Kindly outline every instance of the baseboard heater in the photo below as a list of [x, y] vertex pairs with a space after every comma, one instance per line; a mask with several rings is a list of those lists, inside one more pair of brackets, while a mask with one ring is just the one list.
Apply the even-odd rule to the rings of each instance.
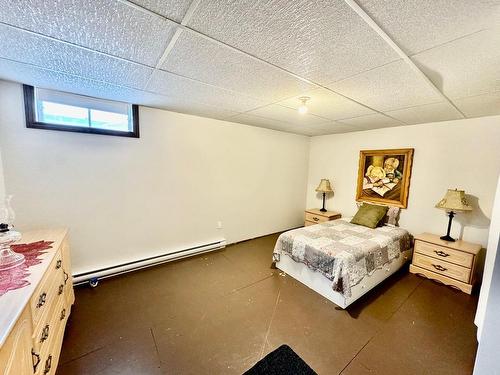
[[76, 285], [82, 284], [88, 282], [93, 286], [97, 285], [98, 280], [111, 277], [141, 269], [176, 260], [224, 248], [226, 245], [226, 240], [224, 239], [219, 241], [208, 243], [173, 252], [162, 254], [125, 263], [96, 270], [81, 273], [73, 275], [73, 283]]

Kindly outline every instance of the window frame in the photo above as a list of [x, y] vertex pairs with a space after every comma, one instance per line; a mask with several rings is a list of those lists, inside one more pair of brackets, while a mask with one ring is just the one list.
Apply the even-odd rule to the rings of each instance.
[[54, 124], [37, 121], [36, 116], [36, 111], [35, 88], [29, 85], [23, 85], [24, 101], [25, 107], [26, 127], [28, 128], [50, 130], [71, 132], [91, 134], [105, 135], [135, 138], [140, 138], [139, 129], [139, 114], [138, 105], [132, 104], [132, 130], [127, 132], [115, 130], [103, 129], [96, 128]]

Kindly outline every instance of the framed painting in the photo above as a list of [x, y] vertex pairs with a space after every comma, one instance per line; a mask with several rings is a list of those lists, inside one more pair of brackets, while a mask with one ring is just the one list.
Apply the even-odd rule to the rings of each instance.
[[371, 150], [360, 151], [356, 199], [356, 201], [377, 203], [404, 208], [407, 208], [408, 197], [414, 149], [409, 148], [405, 149]]

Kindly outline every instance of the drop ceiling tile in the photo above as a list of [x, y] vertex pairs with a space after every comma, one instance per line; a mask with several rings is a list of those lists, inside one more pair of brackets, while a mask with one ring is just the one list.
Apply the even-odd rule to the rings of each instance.
[[463, 118], [458, 111], [454, 109], [451, 105], [445, 102], [441, 102], [427, 105], [401, 109], [393, 111], [385, 112], [389, 115], [408, 124], [414, 124], [434, 122], [461, 119]]
[[342, 94], [379, 111], [387, 111], [395, 109], [427, 104], [442, 101], [442, 97], [435, 92], [427, 82], [414, 72], [406, 62], [400, 60], [375, 69], [374, 69], [335, 83], [327, 86]]
[[454, 104], [468, 117], [478, 117], [485, 116], [500, 115], [500, 90], [499, 92], [458, 99], [453, 100]]
[[192, 28], [251, 54], [319, 83], [329, 83], [398, 59], [396, 54], [344, 1], [319, 0], [315, 1], [305, 0], [290, 1], [286, 0], [253, 0], [231, 1], [208, 0], [201, 2], [188, 25]]
[[347, 125], [351, 125], [359, 130], [363, 130], [380, 128], [398, 126], [404, 125], [404, 123], [378, 113], [376, 114], [362, 116], [355, 118], [349, 119], [345, 119], [337, 122]]
[[275, 101], [315, 87], [277, 68], [262, 62], [245, 54], [231, 49], [221, 44], [207, 39], [190, 32], [183, 32], [177, 41], [174, 48], [163, 65], [162, 69], [217, 86], [242, 93], [246, 95], [260, 98], [270, 101]]
[[163, 52], [165, 47], [175, 31], [175, 24], [160, 17], [143, 12], [122, 2], [101, 0], [67, 0], [63, 1], [51, 0], [0, 0], [0, 22], [8, 24], [100, 51], [149, 65], [154, 66]]
[[299, 126], [306, 125], [315, 125], [325, 123], [329, 121], [329, 120], [309, 114], [300, 114], [297, 110], [285, 107], [278, 105], [269, 105], [247, 112], [250, 114], [272, 119]]
[[153, 70], [147, 67], [88, 50], [23, 31], [19, 29], [0, 24], [0, 57], [30, 64], [40, 67], [50, 69], [83, 77], [136, 88], [143, 88]]
[[213, 107], [187, 100], [183, 97], [170, 97], [134, 89], [130, 89], [110, 84], [99, 82], [52, 71], [25, 64], [7, 60], [0, 58], [0, 79], [24, 83], [40, 87], [95, 97], [126, 102], [183, 113], [217, 119], [225, 119], [238, 113], [218, 107]]
[[143, 92], [141, 104], [150, 107], [164, 109], [170, 111], [194, 115], [198, 116], [223, 120], [238, 114], [237, 112], [227, 110], [220, 107], [213, 107], [203, 104], [194, 102], [184, 97], [176, 96], [168, 96], [156, 94], [148, 92]]
[[301, 97], [307, 97], [311, 98], [307, 102], [309, 113], [329, 119], [335, 120], [338, 119], [355, 117], [367, 114], [375, 113], [375, 112], [342, 96], [325, 89], [320, 88], [312, 90], [282, 101], [276, 104], [296, 109], [303, 103], [298, 99]]
[[492, 26], [499, 21], [500, 14], [500, 2], [496, 0], [433, 0], [429, 1], [415, 0], [358, 0], [359, 4], [386, 33], [408, 54], [413, 54]]
[[188, 10], [192, 0], [171, 0], [167, 1], [163, 0], [129, 0], [133, 3], [168, 18], [180, 23]]
[[358, 131], [361, 129], [353, 125], [345, 124], [344, 124], [340, 122], [332, 122], [326, 127], [325, 128], [326, 133], [324, 134], [339, 134]]
[[279, 121], [272, 119], [254, 115], [246, 113], [242, 113], [235, 116], [229, 118], [227, 121], [230, 121], [244, 124], [276, 130], [283, 131], [291, 131], [294, 127], [293, 125], [285, 122]]
[[190, 101], [215, 107], [223, 108], [230, 111], [239, 112], [244, 112], [257, 107], [264, 105], [263, 101], [237, 94], [231, 91], [208, 85], [164, 71], [158, 70], [153, 73], [148, 90], [159, 94], [168, 96], [189, 98]]
[[26, 64], [0, 58], [0, 79], [8, 80], [45, 88], [101, 98], [120, 101], [137, 104], [141, 104], [142, 98], [145, 92], [138, 90], [119, 86], [111, 84], [83, 78], [63, 73], [56, 72]]
[[479, 95], [500, 90], [500, 30], [489, 29], [449, 43], [445, 45], [426, 51], [412, 57], [415, 62], [434, 83], [450, 98], [458, 98]]

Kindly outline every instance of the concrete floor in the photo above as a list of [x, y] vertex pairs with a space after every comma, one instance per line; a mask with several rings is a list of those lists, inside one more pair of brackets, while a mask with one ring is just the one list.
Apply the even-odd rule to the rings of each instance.
[[319, 374], [471, 374], [477, 345], [473, 320], [478, 296], [471, 296], [408, 273], [407, 268], [394, 275], [344, 311], [290, 277], [270, 269], [271, 255], [277, 235], [271, 235], [230, 246], [223, 250], [102, 281], [97, 288], [80, 287], [76, 289], [76, 302], [69, 321], [57, 374], [93, 374], [241, 374], [266, 354], [286, 342]]

